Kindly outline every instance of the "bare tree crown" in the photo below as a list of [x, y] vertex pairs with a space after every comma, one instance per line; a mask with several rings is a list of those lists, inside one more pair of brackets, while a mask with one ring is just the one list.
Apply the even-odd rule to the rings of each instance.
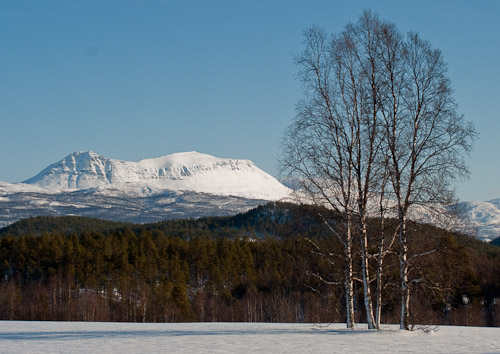
[[[384, 184], [386, 196], [400, 201], [407, 207], [414, 203], [449, 202], [453, 194], [452, 183], [469, 176], [464, 157], [471, 149], [476, 134], [473, 124], [464, 120], [458, 111], [442, 54], [416, 33], [401, 34], [394, 25], [366, 10], [355, 24], [349, 23], [341, 33], [330, 35], [316, 25], [304, 31], [304, 49], [295, 59], [305, 96], [297, 105], [297, 115], [285, 134], [281, 167], [283, 173], [300, 178], [302, 188], [334, 207], [347, 208], [359, 202], [350, 191], [361, 183], [364, 196], [380, 194]], [[388, 179], [392, 188], [381, 182]]]

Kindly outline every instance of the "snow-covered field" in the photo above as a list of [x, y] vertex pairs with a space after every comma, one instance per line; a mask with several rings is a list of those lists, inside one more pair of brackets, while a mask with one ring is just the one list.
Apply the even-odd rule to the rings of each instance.
[[368, 331], [362, 325], [355, 330], [346, 330], [342, 324], [319, 326], [311, 324], [253, 323], [174, 323], [151, 324], [125, 323], [52, 322], [0, 321], [0, 353], [117, 353], [123, 354], [146, 353], [500, 353], [500, 328], [461, 327], [441, 326], [435, 331], [418, 330], [413, 332], [399, 331], [397, 326], [387, 326], [379, 331]]

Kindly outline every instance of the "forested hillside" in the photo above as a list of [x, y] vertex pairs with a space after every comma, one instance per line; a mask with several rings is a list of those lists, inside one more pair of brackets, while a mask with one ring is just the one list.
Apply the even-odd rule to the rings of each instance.
[[0, 236], [5, 235], [25, 235], [29, 234], [36, 235], [40, 235], [43, 233], [61, 233], [68, 235], [75, 233], [78, 234], [87, 231], [103, 232], [125, 227], [132, 227], [135, 225], [131, 223], [118, 222], [78, 216], [65, 216], [59, 217], [43, 216], [39, 216], [21, 220], [6, 227], [0, 229]]
[[[70, 219], [53, 219], [48, 230], [39, 229], [47, 223], [29, 223], [35, 229], [12, 228], [0, 236], [0, 319], [103, 321], [252, 321], [295, 322], [344, 322], [341, 245], [326, 227], [316, 219], [317, 208], [271, 203], [242, 214], [228, 218], [206, 218], [194, 220], [176, 220], [146, 225], [104, 224], [101, 230], [82, 230], [82, 219], [73, 219], [80, 226], [72, 229]], [[499, 325], [500, 271], [500, 247], [425, 225], [411, 224], [407, 227], [412, 245], [411, 282], [413, 287], [412, 318], [413, 322], [470, 325]], [[382, 314], [382, 323], [397, 323], [399, 314], [398, 257], [393, 253], [386, 260]], [[357, 321], [363, 321], [362, 286], [356, 282]], [[387, 231], [395, 229], [396, 222], [386, 220]], [[373, 236], [380, 226], [373, 221], [370, 225]], [[360, 262], [356, 261], [356, 278], [360, 273]], [[359, 249], [355, 248], [355, 258], [359, 260]], [[332, 221], [338, 216], [330, 214]], [[60, 223], [64, 228], [53, 227]]]

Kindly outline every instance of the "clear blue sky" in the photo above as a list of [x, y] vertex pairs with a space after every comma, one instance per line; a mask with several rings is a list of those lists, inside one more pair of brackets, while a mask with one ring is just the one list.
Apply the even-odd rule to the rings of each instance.
[[302, 31], [314, 24], [322, 26], [331, 32], [339, 32], [348, 21], [356, 21], [363, 9], [370, 9], [396, 24], [401, 31], [417, 31], [443, 52], [461, 112], [475, 123], [480, 136], [469, 162], [472, 174], [469, 182], [458, 185], [458, 196], [466, 200], [486, 200], [500, 197], [500, 112], [500, 1], [400, 1], [232, 0], [225, 1], [153, 0], [0, 0], [0, 182], [19, 182], [32, 176], [48, 165], [75, 151], [92, 150], [107, 157], [128, 160], [156, 157], [176, 152], [195, 150], [221, 157], [248, 158], [269, 173], [276, 175], [281, 136], [294, 115], [294, 106], [301, 94], [292, 57], [301, 50]]

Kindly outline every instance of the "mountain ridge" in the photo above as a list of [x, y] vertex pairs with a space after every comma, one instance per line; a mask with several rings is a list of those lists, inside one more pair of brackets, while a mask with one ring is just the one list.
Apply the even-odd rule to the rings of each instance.
[[106, 158], [91, 151], [83, 152], [79, 151], [68, 155], [61, 160], [49, 166], [33, 177], [24, 181], [23, 183], [57, 191], [66, 191], [105, 187], [114, 187], [124, 190], [145, 187], [160, 190], [186, 191], [219, 195], [229, 195], [254, 199], [276, 200], [286, 197], [291, 191], [273, 177], [257, 167], [251, 160], [220, 158], [193, 151], [172, 154], [156, 158], [143, 159], [135, 162]]

